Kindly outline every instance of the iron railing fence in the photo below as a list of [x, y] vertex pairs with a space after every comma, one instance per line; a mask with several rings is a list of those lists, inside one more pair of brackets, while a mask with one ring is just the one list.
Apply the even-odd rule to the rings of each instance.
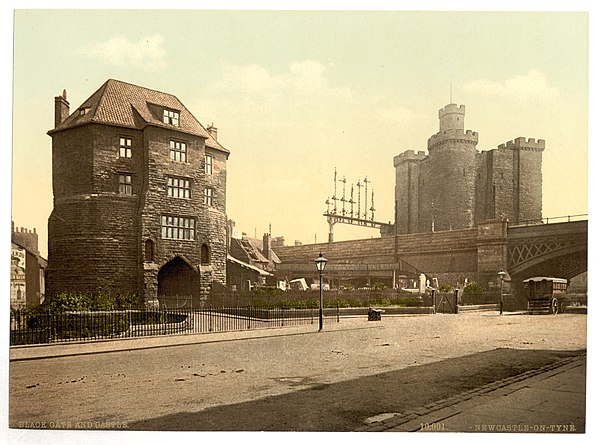
[[[200, 309], [178, 309], [99, 311], [86, 311], [55, 313], [29, 313], [25, 311], [12, 311], [10, 326], [10, 345], [37, 344], [108, 339], [115, 339], [161, 335], [236, 331], [313, 324], [318, 324], [319, 310], [310, 308], [276, 308], [266, 309], [251, 307], [208, 307]], [[328, 323], [339, 322], [339, 308], [324, 308], [324, 318]]]
[[535, 219], [524, 220], [517, 222], [509, 222], [509, 227], [528, 226], [535, 225], [550, 224], [570, 222], [583, 221], [588, 220], [588, 214], [577, 214], [575, 215], [569, 215], [550, 217]]

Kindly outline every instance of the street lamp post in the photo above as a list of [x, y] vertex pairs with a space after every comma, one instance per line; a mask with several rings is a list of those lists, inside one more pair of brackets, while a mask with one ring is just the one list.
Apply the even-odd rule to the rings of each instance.
[[319, 287], [320, 291], [319, 310], [319, 331], [323, 331], [323, 290], [322, 275], [328, 260], [323, 257], [320, 251], [319, 257], [315, 259], [315, 264], [319, 273]]
[[501, 285], [500, 288], [500, 314], [504, 313], [503, 312], [504, 295], [503, 288], [504, 281], [506, 274], [505, 270], [501, 270], [497, 273], [500, 278]]

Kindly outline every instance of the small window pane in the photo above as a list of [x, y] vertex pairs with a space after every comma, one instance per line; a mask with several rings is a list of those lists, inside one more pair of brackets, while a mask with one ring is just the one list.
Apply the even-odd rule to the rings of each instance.
[[196, 219], [187, 217], [179, 217], [163, 216], [161, 219], [161, 234], [163, 238], [172, 239], [191, 240], [195, 240], [195, 232], [194, 228]]
[[182, 162], [187, 162], [187, 147], [184, 142], [174, 141], [170, 141], [170, 156], [169, 154], [170, 159], [175, 161]]
[[131, 140], [130, 138], [120, 137], [119, 142], [119, 157], [124, 158], [132, 158]]
[[132, 195], [132, 176], [129, 174], [119, 174], [119, 193], [121, 194]]
[[213, 204], [213, 189], [209, 187], [206, 187], [204, 190], [204, 204], [207, 205], [212, 206]]
[[163, 123], [170, 125], [177, 126], [179, 126], [179, 112], [165, 109], [163, 111]]
[[167, 176], [167, 195], [172, 197], [181, 198], [189, 198], [191, 193], [189, 192], [191, 191], [190, 180], [188, 179], [177, 177]]

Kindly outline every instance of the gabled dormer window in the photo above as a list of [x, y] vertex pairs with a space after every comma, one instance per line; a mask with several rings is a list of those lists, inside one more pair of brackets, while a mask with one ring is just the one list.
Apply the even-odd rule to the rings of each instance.
[[179, 112], [177, 111], [165, 109], [163, 111], [163, 123], [170, 125], [177, 126], [178, 128], [179, 124]]

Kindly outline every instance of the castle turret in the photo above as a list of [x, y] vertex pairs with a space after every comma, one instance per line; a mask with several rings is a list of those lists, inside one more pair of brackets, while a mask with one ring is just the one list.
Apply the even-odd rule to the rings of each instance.
[[511, 150], [512, 154], [513, 187], [511, 191], [512, 197], [512, 221], [517, 223], [525, 221], [541, 221], [542, 217], [542, 154], [545, 149], [545, 140], [542, 139], [536, 140], [532, 138], [519, 137], [513, 141], [509, 141], [498, 146], [498, 151]]
[[401, 154], [394, 157], [394, 165], [396, 174], [395, 189], [395, 234], [402, 234], [415, 233], [419, 231], [419, 179], [421, 175], [420, 163], [426, 159], [425, 151], [419, 151], [407, 150]]
[[500, 145], [495, 149], [477, 152], [478, 133], [464, 128], [465, 106], [451, 103], [438, 110], [439, 131], [430, 137], [427, 144], [429, 153], [408, 151], [394, 157], [394, 165], [396, 174], [395, 197], [395, 234], [401, 234], [471, 228], [485, 220], [498, 220], [514, 222], [540, 221], [542, 217], [542, 155], [545, 148], [545, 140], [520, 137]]
[[465, 107], [464, 105], [458, 106], [455, 104], [450, 104], [439, 110], [438, 114], [439, 118], [439, 131], [442, 132], [445, 130], [457, 130], [464, 131], [464, 125]]
[[420, 231], [435, 230], [445, 230], [467, 228], [474, 226], [475, 200], [476, 161], [478, 133], [470, 130], [464, 131], [465, 105], [450, 104], [439, 110], [439, 125], [440, 131], [428, 139], [429, 159], [429, 179], [424, 183], [425, 195], [431, 198], [431, 203], [421, 203]]

